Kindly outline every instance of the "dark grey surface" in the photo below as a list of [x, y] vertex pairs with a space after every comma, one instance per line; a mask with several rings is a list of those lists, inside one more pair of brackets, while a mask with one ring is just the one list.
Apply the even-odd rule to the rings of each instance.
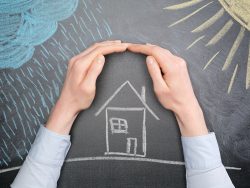
[[[167, 11], [162, 9], [166, 6], [178, 3], [173, 0], [165, 1], [161, 0], [153, 1], [146, 0], [136, 1], [130, 0], [124, 1], [110, 0], [105, 2], [91, 1], [86, 1], [87, 10], [81, 0], [74, 16], [61, 23], [56, 34], [42, 45], [54, 55], [48, 54], [46, 59], [43, 55], [44, 51], [42, 47], [37, 47], [33, 60], [16, 70], [5, 69], [0, 71], [1, 85], [1, 91], [4, 91], [6, 98], [1, 93], [1, 111], [6, 113], [7, 121], [1, 112], [1, 126], [5, 126], [10, 138], [0, 129], [1, 140], [0, 146], [5, 148], [3, 138], [9, 147], [8, 154], [12, 160], [8, 161], [0, 149], [1, 158], [8, 162], [8, 167], [1, 159], [1, 168], [3, 169], [21, 165], [40, 125], [45, 123], [50, 110], [57, 98], [64, 79], [68, 59], [85, 48], [80, 39], [88, 46], [95, 41], [99, 41], [107, 39], [122, 39], [129, 42], [152, 43], [160, 45], [181, 56], [187, 61], [195, 92], [203, 108], [209, 129], [215, 131], [220, 146], [223, 162], [227, 166], [242, 167], [241, 171], [232, 170], [228, 171], [236, 187], [244, 188], [249, 187], [250, 165], [250, 123], [249, 90], [245, 90], [245, 81], [249, 39], [249, 31], [247, 31], [242, 43], [233, 60], [233, 66], [223, 73], [221, 69], [240, 28], [239, 24], [235, 22], [232, 29], [220, 43], [208, 48], [204, 46], [230, 17], [227, 13], [208, 30], [198, 34], [194, 34], [190, 32], [222, 7], [218, 2], [213, 3], [206, 9], [184, 22], [171, 28], [167, 26], [205, 4], [205, 2], [190, 8], [177, 11]], [[172, 113], [163, 109], [157, 101], [152, 90], [152, 84], [145, 65], [145, 56], [127, 52], [108, 56], [106, 65], [103, 72], [98, 80], [96, 98], [90, 109], [81, 113], [77, 119], [72, 131], [72, 146], [68, 155], [68, 159], [83, 157], [103, 156], [106, 150], [105, 135], [105, 113], [95, 116], [96, 112], [121, 84], [128, 80], [140, 94], [142, 85], [146, 87], [146, 102], [161, 120], [157, 120], [147, 112], [146, 120], [147, 132], [147, 158], [177, 161], [183, 161], [180, 137], [176, 122]], [[84, 161], [80, 162], [71, 162], [64, 165], [58, 187], [185, 187], [185, 172], [184, 166], [128, 161]], [[122, 91], [123, 98], [113, 102], [113, 105], [125, 107], [140, 105], [128, 88]], [[1, 187], [7, 187], [16, 174], [12, 171], [0, 174]], [[231, 93], [227, 94], [228, 85], [236, 63], [239, 63], [239, 69]], [[205, 71], [201, 70], [214, 53], [221, 49], [221, 55]], [[206, 37], [188, 50], [185, 48], [201, 35]], [[81, 16], [89, 30], [84, 29], [85, 33], [80, 29], [84, 27], [80, 20]], [[98, 22], [97, 24], [92, 16], [89, 20], [85, 11], [90, 15], [91, 10]], [[109, 36], [106, 23], [110, 25], [113, 34]], [[23, 88], [19, 82], [18, 77], [29, 87]], [[67, 55], [62, 57], [58, 42]], [[67, 29], [66, 38], [62, 33], [62, 25]], [[15, 145], [21, 156], [17, 155], [17, 151], [11, 146], [11, 142]], [[25, 102], [25, 97], [30, 101], [31, 108]], [[13, 118], [17, 124], [17, 129], [13, 128]], [[29, 69], [33, 70], [33, 77], [28, 73]], [[7, 105], [13, 110], [9, 113]], [[77, 34], [73, 29], [72, 25], [76, 28]], [[13, 86], [19, 93], [14, 92]], [[44, 74], [47, 80], [40, 75]], [[7, 126], [12, 127], [12, 132]], [[101, 35], [97, 34], [99, 29]], [[8, 76], [12, 76], [13, 80]]]

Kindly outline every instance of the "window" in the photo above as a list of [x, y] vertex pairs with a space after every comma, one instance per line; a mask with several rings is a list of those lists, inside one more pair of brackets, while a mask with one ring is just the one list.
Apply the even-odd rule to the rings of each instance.
[[109, 122], [110, 121], [112, 135], [114, 133], [123, 133], [127, 134], [128, 132], [127, 133], [128, 126], [127, 121], [125, 119], [117, 118], [110, 118]]

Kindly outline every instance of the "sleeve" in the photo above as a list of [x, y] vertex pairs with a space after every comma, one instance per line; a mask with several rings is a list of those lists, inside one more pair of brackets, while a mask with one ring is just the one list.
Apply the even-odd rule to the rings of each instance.
[[214, 133], [210, 133], [204, 136], [186, 137], [182, 137], [182, 142], [185, 162], [186, 170], [187, 188], [201, 188], [199, 187], [208, 188], [235, 188], [231, 181], [229, 177], [225, 168], [222, 163], [219, 149], [217, 141]]
[[69, 135], [61, 135], [51, 131], [46, 128], [41, 126], [38, 132], [35, 140], [25, 160], [14, 181], [11, 186], [13, 188], [35, 188], [33, 187], [40, 188], [56, 188], [57, 184], [57, 179], [58, 181], [60, 175], [60, 171], [71, 144]]

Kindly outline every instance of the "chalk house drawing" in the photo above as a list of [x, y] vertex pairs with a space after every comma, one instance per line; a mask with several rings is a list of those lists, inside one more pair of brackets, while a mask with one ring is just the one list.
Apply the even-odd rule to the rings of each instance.
[[[98, 116], [101, 112], [105, 112], [106, 124], [106, 150], [105, 155], [121, 155], [130, 156], [145, 157], [146, 155], [147, 144], [146, 139], [146, 114], [147, 110], [157, 121], [159, 118], [146, 103], [145, 96], [145, 88], [143, 85], [140, 95], [129, 81], [126, 81], [113, 93], [99, 109], [94, 116]], [[134, 92], [131, 92], [135, 95], [140, 102], [141, 105], [137, 107], [127, 107], [109, 106], [110, 102], [115, 98], [116, 98], [118, 93], [123, 91], [121, 90], [126, 87], [126, 86]]]
[[[239, 63], [245, 63], [243, 62], [237, 62], [234, 58], [237, 52], [241, 54], [240, 50], [242, 43], [244, 39], [248, 40], [247, 37], [249, 35], [250, 27], [250, 0], [219, 0], [218, 3], [220, 3], [222, 7], [213, 15], [204, 20], [202, 24], [195, 27], [190, 33], [196, 34], [200, 34], [202, 35], [196, 38], [191, 44], [187, 46], [186, 50], [188, 50], [200, 41], [205, 40], [206, 34], [204, 34], [205, 31], [212, 28], [216, 30], [219, 29], [217, 33], [209, 39], [205, 47], [208, 48], [213, 48], [217, 44], [222, 41], [223, 38], [225, 38], [226, 34], [229, 33], [235, 23], [238, 22], [240, 25], [239, 31], [231, 47], [224, 47], [230, 49], [223, 65], [222, 71], [228, 71], [229, 66], [234, 66], [234, 70], [228, 85], [227, 93], [231, 93], [233, 85], [237, 76], [239, 67]], [[180, 24], [184, 24], [193, 17], [198, 16], [197, 14], [209, 9], [209, 10], [213, 10], [214, 6], [211, 6], [218, 2], [216, 1], [192, 0], [186, 2], [165, 7], [164, 9], [170, 11], [175, 11], [183, 9], [187, 9], [192, 7], [197, 6], [197, 8], [182, 18], [169, 25], [169, 29], [170, 28]], [[250, 86], [250, 44], [249, 42], [248, 59], [246, 70], [245, 88], [248, 89]], [[219, 50], [213, 54], [204, 67], [203, 70], [207, 70], [208, 66], [215, 62], [222, 50]], [[221, 28], [216, 28], [216, 23], [226, 15], [226, 11], [231, 16], [224, 25], [218, 26]]]

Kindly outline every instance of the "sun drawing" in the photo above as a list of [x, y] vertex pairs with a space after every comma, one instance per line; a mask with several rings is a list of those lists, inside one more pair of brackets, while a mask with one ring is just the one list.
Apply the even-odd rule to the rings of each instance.
[[[234, 57], [243, 40], [246, 35], [250, 30], [250, 0], [218, 0], [223, 7], [213, 15], [205, 20], [202, 24], [195, 28], [190, 32], [195, 33], [200, 33], [213, 26], [218, 20], [224, 16], [226, 11], [231, 16], [224, 25], [221, 25], [221, 27], [217, 33], [209, 39], [205, 46], [210, 47], [219, 43], [222, 38], [229, 32], [235, 22], [239, 23], [241, 27], [237, 36], [234, 41], [226, 58], [223, 66], [221, 71], [225, 71], [231, 66], [233, 66]], [[212, 4], [217, 1], [199, 0], [191, 0], [186, 2], [169, 6], [163, 9], [170, 10], [175, 10], [186, 9], [192, 6], [200, 6], [192, 12], [168, 26], [171, 27], [184, 22], [188, 19], [194, 16], [199, 12], [208, 8]], [[249, 49], [246, 72], [245, 88], [248, 89], [250, 86], [250, 44]], [[229, 83], [227, 92], [230, 93], [235, 79], [238, 72], [238, 64], [236, 64], [232, 75]], [[203, 69], [204, 70], [211, 64], [220, 53], [220, 51], [218, 51], [210, 58], [206, 64]], [[203, 39], [206, 35], [203, 35], [191, 43], [187, 48], [187, 50], [199, 41]], [[201, 6], [197, 5], [203, 3]]]

